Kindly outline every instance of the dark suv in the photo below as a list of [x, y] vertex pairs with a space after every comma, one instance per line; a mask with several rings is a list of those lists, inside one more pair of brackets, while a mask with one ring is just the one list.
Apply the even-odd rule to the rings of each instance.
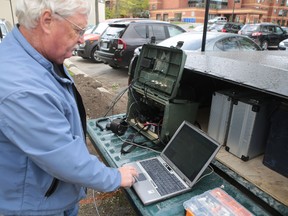
[[123, 22], [119, 23], [115, 23], [109, 24], [108, 28], [104, 32], [101, 36], [99, 42], [99, 51], [96, 52], [97, 57], [105, 63], [109, 64], [113, 68], [128, 67], [129, 63], [132, 58], [134, 53], [134, 49], [145, 44], [150, 42], [153, 37], [156, 43], [161, 41], [172, 36], [185, 32], [185, 30], [178, 26], [167, 22], [145, 19], [138, 20], [128, 21]]
[[221, 31], [224, 32], [230, 33], [234, 33], [238, 34], [239, 30], [245, 25], [241, 23], [231, 22], [227, 22], [224, 26]]
[[84, 34], [84, 43], [79, 45], [76, 50], [76, 54], [84, 59], [89, 59], [93, 62], [98, 63], [103, 62], [96, 56], [96, 52], [99, 48], [98, 43], [100, 36], [105, 30], [108, 26], [108, 24], [112, 23], [121, 22], [134, 19], [132, 18], [117, 18], [115, 19], [109, 19], [99, 23], [97, 26], [93, 27], [93, 29], [89, 32]]
[[280, 42], [285, 39], [288, 38], [287, 32], [285, 31], [278, 25], [270, 23], [259, 23], [255, 24], [248, 24], [244, 25], [240, 31], [237, 33], [244, 35], [245, 35], [251, 38], [264, 50], [268, 49], [269, 48], [275, 48], [277, 49]]

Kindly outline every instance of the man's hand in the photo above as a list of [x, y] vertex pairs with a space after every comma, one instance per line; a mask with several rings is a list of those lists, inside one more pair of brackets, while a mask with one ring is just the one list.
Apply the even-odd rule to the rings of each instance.
[[131, 187], [135, 182], [135, 177], [138, 177], [138, 173], [136, 169], [132, 166], [125, 166], [118, 168], [118, 169], [121, 174], [121, 186], [124, 187]]

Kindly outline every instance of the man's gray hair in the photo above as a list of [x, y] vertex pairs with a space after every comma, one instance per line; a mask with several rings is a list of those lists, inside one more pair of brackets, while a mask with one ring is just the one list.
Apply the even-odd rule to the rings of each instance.
[[44, 10], [51, 10], [52, 14], [57, 13], [64, 17], [72, 16], [77, 13], [83, 14], [88, 16], [90, 12], [90, 5], [87, 0], [16, 0], [16, 15], [18, 19], [19, 24], [24, 26], [28, 29], [36, 28], [38, 21]]

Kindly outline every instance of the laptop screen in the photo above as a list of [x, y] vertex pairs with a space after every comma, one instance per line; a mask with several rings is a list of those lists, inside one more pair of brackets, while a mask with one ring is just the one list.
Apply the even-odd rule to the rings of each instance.
[[172, 138], [167, 146], [162, 153], [163, 157], [167, 158], [173, 164], [168, 164], [174, 169], [176, 166], [178, 170], [180, 170], [192, 183], [201, 170], [207, 166], [214, 157], [220, 147], [220, 145], [206, 134], [202, 131], [186, 122], [183, 122]]

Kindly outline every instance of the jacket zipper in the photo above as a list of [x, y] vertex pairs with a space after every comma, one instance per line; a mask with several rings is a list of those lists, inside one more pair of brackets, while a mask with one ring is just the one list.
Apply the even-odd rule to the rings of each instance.
[[55, 191], [59, 183], [59, 180], [56, 178], [54, 178], [50, 186], [45, 194], [45, 197], [48, 197], [52, 195]]

